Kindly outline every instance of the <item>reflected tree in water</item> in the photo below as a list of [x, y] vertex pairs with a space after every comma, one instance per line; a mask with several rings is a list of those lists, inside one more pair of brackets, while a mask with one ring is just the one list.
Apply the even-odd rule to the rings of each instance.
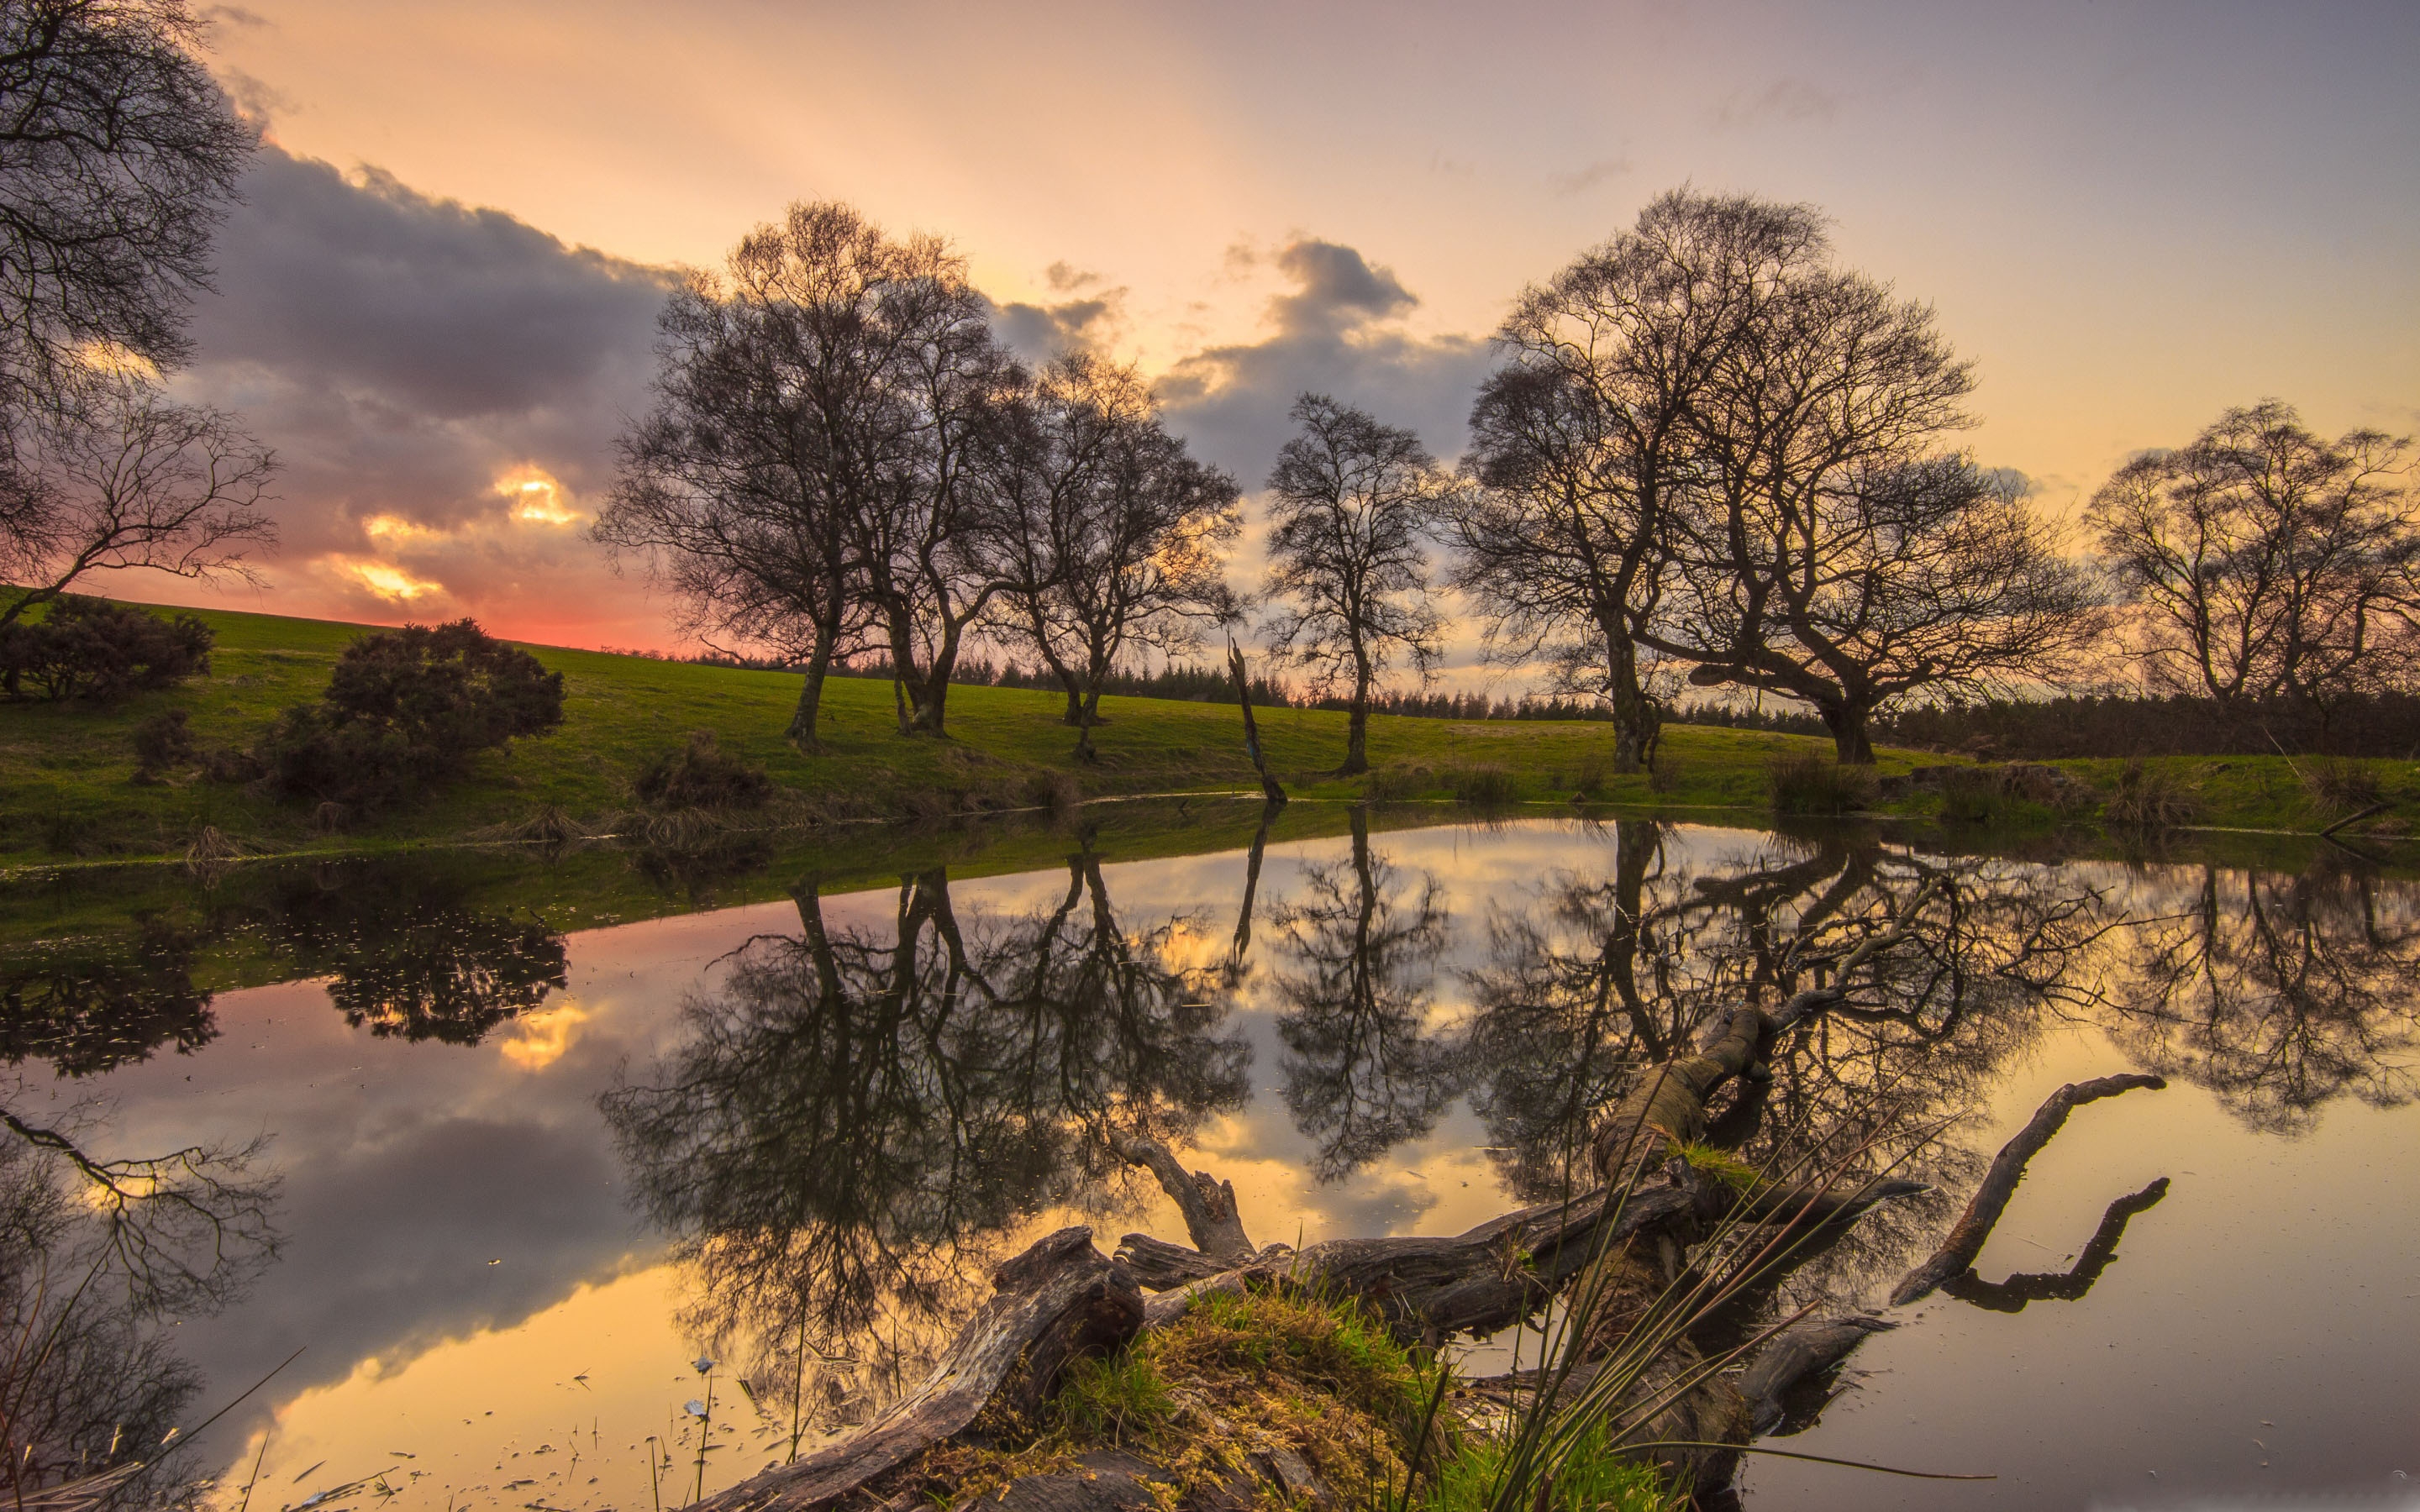
[[1296, 894], [1271, 910], [1278, 964], [1272, 972], [1284, 1059], [1284, 1099], [1298, 1128], [1316, 1142], [1315, 1172], [1322, 1181], [1337, 1180], [1395, 1146], [1426, 1134], [1461, 1091], [1452, 1042], [1431, 1028], [1437, 962], [1449, 942], [1450, 916], [1438, 879], [1424, 872], [1407, 877], [1371, 849], [1365, 811], [1353, 809], [1350, 861], [1308, 865]]
[[1222, 1029], [1225, 1003], [1203, 991], [1207, 976], [1170, 964], [1172, 923], [1130, 934], [1116, 918], [1096, 858], [1078, 856], [1057, 903], [1021, 916], [959, 920], [941, 872], [904, 879], [889, 931], [830, 926], [814, 887], [799, 890], [799, 933], [755, 937], [730, 957], [721, 985], [684, 1005], [682, 1043], [644, 1078], [607, 1093], [603, 1103], [641, 1202], [699, 1274], [704, 1299], [690, 1321], [701, 1335], [753, 1350], [761, 1396], [784, 1396], [814, 1378], [822, 1407], [845, 1412], [872, 1378], [896, 1374], [966, 1304], [995, 1250], [1025, 1219], [1052, 1205], [1098, 1206], [1125, 1173], [1102, 1141], [1122, 1133], [1182, 1139], [1209, 1113], [1239, 1106], [1248, 1093], [1248, 1046]]
[[[1782, 1033], [1713, 1120], [1707, 1139], [1766, 1169], [1838, 1165], [1916, 1178], [1949, 1191], [1970, 1184], [1984, 1162], [1961, 1133], [1984, 1107], [1995, 1075], [2065, 1006], [2089, 1003], [2092, 986], [2078, 969], [2114, 920], [2101, 895], [2047, 869], [1986, 858], [1925, 857], [1854, 833], [1807, 842], [1775, 836], [1745, 854], [1697, 856], [1652, 822], [1614, 825], [1610, 872], [1561, 874], [1490, 919], [1487, 959], [1470, 974], [1474, 1010], [1466, 1038], [1474, 1100], [1509, 1185], [1527, 1199], [1550, 1198], [1573, 1180], [1573, 1157], [1585, 1151], [1590, 1114], [1621, 1097], [1638, 1074], [1688, 1046], [1722, 1014], [1745, 1002], [1774, 1008], [1802, 990], [1832, 986], [1836, 966], [1863, 941], [1898, 928], [1910, 937], [1859, 973], [1845, 997]], [[1793, 1286], [1832, 1286], [1896, 1261], [1943, 1212], [1937, 1196], [1879, 1209], [1846, 1237], [1840, 1254], [1802, 1269]]]
[[69, 942], [0, 965], [0, 1057], [14, 1065], [32, 1059], [46, 1060], [60, 1076], [87, 1077], [147, 1059], [164, 1045], [189, 1054], [217, 1037], [210, 994], [194, 987], [192, 974], [198, 943], [192, 933], [154, 918], [142, 918], [132, 941]]
[[566, 984], [566, 957], [563, 935], [532, 913], [519, 917], [470, 907], [442, 887], [424, 890], [403, 872], [390, 886], [387, 872], [314, 878], [280, 897], [271, 926], [303, 973], [330, 976], [329, 997], [349, 1024], [381, 1037], [474, 1046], [497, 1025], [540, 1006], [548, 993]]
[[2343, 1095], [2378, 1108], [2409, 1103], [2416, 1091], [2410, 1059], [2420, 1036], [2420, 890], [2359, 872], [2320, 866], [2297, 876], [2205, 868], [2174, 893], [2151, 883], [2145, 911], [2165, 915], [2136, 929], [2112, 996], [2118, 1041], [2148, 1069], [2205, 1086], [2251, 1126], [2271, 1133], [2300, 1134], [2316, 1126], [2321, 1107]]
[[124, 1467], [143, 1467], [95, 1505], [132, 1507], [189, 1504], [206, 1488], [179, 1452], [163, 1450], [170, 1427], [184, 1427], [202, 1378], [173, 1348], [175, 1321], [211, 1313], [238, 1299], [276, 1255], [275, 1177], [262, 1168], [260, 1146], [187, 1148], [147, 1158], [100, 1153], [110, 1136], [104, 1103], [87, 1099], [37, 1119], [21, 1111], [35, 1104], [23, 1083], [0, 1093], [0, 1453], [5, 1453], [9, 1490], [20, 1503], [38, 1491]]

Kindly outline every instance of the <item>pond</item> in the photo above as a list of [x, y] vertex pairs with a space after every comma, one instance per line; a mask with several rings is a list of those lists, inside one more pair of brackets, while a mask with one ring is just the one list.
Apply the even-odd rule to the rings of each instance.
[[[1839, 945], [1897, 918], [1916, 923], [1868, 986], [1776, 1047], [1772, 1081], [1718, 1117], [1711, 1140], [1761, 1162], [1843, 1139], [1931, 1191], [1884, 1207], [1745, 1303], [1730, 1336], [1800, 1309], [1873, 1305], [1954, 1220], [1993, 1155], [2060, 1083], [2133, 1069], [2169, 1082], [2081, 1109], [2038, 1158], [1975, 1267], [1793, 1402], [1776, 1449], [1997, 1480], [1924, 1481], [1775, 1457], [1748, 1461], [1745, 1502], [1776, 1508], [2154, 1506], [2206, 1491], [2396, 1490], [2420, 1473], [2420, 883], [2341, 852], [1989, 855], [1873, 829], [1790, 835], [1623, 819], [1464, 823], [1301, 805], [1256, 835], [1252, 810], [904, 842], [853, 856], [468, 857], [249, 866], [222, 876], [20, 877], [1, 891], [11, 1334], [35, 1311], [56, 1347], [7, 1382], [51, 1470], [234, 1405], [169, 1461], [221, 1508], [671, 1508], [825, 1441], [902, 1387], [983, 1292], [993, 1263], [1065, 1222], [1184, 1238], [1173, 1203], [1108, 1151], [1109, 1136], [1146, 1132], [1233, 1184], [1255, 1241], [1457, 1231], [1561, 1191], [1593, 1110], [1730, 1006], [1803, 986]], [[1501, 1368], [1508, 1335], [1470, 1350], [1469, 1369]]]

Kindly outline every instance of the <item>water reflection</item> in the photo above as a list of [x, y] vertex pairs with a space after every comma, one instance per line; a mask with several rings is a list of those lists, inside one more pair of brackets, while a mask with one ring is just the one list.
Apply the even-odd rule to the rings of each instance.
[[776, 1389], [809, 1376], [806, 1361], [844, 1359], [866, 1368], [820, 1374], [828, 1397], [845, 1398], [900, 1368], [935, 1321], [956, 1316], [1003, 1234], [1020, 1218], [1050, 1205], [1087, 1203], [1115, 1166], [1104, 1141], [1121, 1133], [1184, 1140], [1207, 1115], [1245, 1102], [1248, 1055], [1207, 971], [1174, 963], [1175, 919], [1132, 933], [1118, 919], [1096, 856], [1070, 857], [1063, 894], [1049, 907], [961, 920], [940, 871], [903, 878], [891, 930], [830, 927], [812, 885], [797, 893], [800, 933], [753, 937], [732, 957], [721, 986], [683, 1006], [684, 1043], [659, 1065], [605, 1097], [604, 1108], [648, 1215], [673, 1235], [703, 1282], [697, 1331], [753, 1349], [756, 1374]]
[[473, 908], [446, 891], [396, 884], [385, 873], [347, 868], [342, 873], [309, 873], [282, 890], [257, 929], [305, 975], [327, 975], [329, 997], [349, 1024], [382, 1037], [474, 1046], [499, 1024], [537, 1007], [550, 991], [565, 987], [566, 958], [563, 935], [540, 918]]
[[[158, 1169], [191, 1207], [111, 1198], [77, 1162], [171, 1146], [184, 1128], [291, 1131], [292, 1202], [316, 1201], [271, 1319], [302, 1331], [209, 1363], [214, 1397], [240, 1390], [308, 1332], [320, 1383], [372, 1357], [407, 1363], [427, 1339], [515, 1327], [585, 1285], [673, 1257], [690, 1336], [809, 1422], [845, 1420], [951, 1325], [999, 1253], [1067, 1209], [1119, 1222], [1154, 1195], [1106, 1150], [1109, 1135], [1149, 1132], [1236, 1180], [1270, 1235], [1449, 1228], [1562, 1188], [1597, 1109], [1734, 1006], [1827, 986], [1861, 941], [1904, 931], [1883, 973], [1786, 1036], [1716, 1116], [1708, 1139], [1762, 1164], [1824, 1156], [1932, 1182], [1933, 1196], [1881, 1211], [1726, 1322], [1733, 1331], [1811, 1301], [1843, 1304], [1930, 1246], [2003, 1134], [2009, 1093], [2082, 1025], [2142, 1067], [2198, 1084], [2267, 1135], [2309, 1134], [2329, 1106], [2409, 1103], [2420, 997], [2420, 889], [2370, 870], [2066, 863], [1937, 853], [1866, 831], [1766, 836], [1623, 821], [1406, 832], [1357, 814], [1331, 839], [1276, 841], [1266, 818], [1246, 855], [1106, 866], [1089, 841], [1045, 873], [978, 881], [919, 871], [876, 895], [797, 889], [791, 903], [664, 925], [689, 954], [646, 956], [636, 933], [563, 933], [657, 884], [702, 900], [737, 887], [718, 867], [610, 858], [612, 898], [526, 910], [473, 872], [424, 863], [293, 868], [250, 880], [0, 958], [0, 1053], [29, 1080], [6, 1095], [4, 1185], [37, 1168], [60, 1200], [8, 1195], [7, 1323], [66, 1297], [25, 1281], [107, 1256], [109, 1308], [63, 1325], [92, 1369], [18, 1383], [41, 1476], [95, 1462], [98, 1413], [164, 1422], [183, 1381], [163, 1324], [219, 1304], [274, 1251], [259, 1153], [215, 1147]], [[1943, 1312], [1975, 1319], [2028, 1309], [2028, 1328], [2114, 1305], [2148, 1248], [2211, 1220], [2193, 1158], [2173, 1171], [2195, 1200], [2160, 1205], [2166, 1165], [2102, 1170], [2062, 1188], [2046, 1255], [1951, 1282]], [[140, 1119], [95, 1104], [54, 1118], [82, 1090], [147, 1088]], [[147, 1256], [202, 1256], [223, 1242], [244, 1263], [161, 1268]], [[275, 1055], [287, 1014], [309, 1020], [310, 1054]], [[299, 977], [326, 983], [253, 997], [228, 984]], [[400, 1254], [411, 1284], [361, 1279]], [[95, 1376], [153, 1393], [101, 1400]], [[642, 1472], [617, 1504], [647, 1504]]]
[[0, 1058], [14, 1066], [32, 1059], [49, 1063], [62, 1077], [92, 1076], [147, 1058], [163, 1045], [190, 1054], [217, 1037], [210, 995], [196, 988], [192, 976], [199, 943], [193, 933], [153, 918], [139, 918], [131, 942], [76, 941], [40, 951], [0, 970]]
[[2325, 1103], [2345, 1095], [2380, 1108], [2410, 1103], [2417, 1089], [2409, 1058], [2420, 1035], [2420, 908], [2408, 886], [2389, 889], [2369, 872], [2322, 864], [2295, 876], [2200, 868], [2196, 884], [2188, 871], [2153, 894], [2175, 917], [2146, 923], [2137, 933], [2113, 996], [2115, 1038], [2149, 1069], [2208, 1087], [2250, 1125], [2290, 1134], [2309, 1129]]
[[1316, 1142], [1315, 1171], [1321, 1180], [1336, 1180], [1403, 1143], [1426, 1135], [1460, 1091], [1456, 1046], [1432, 1029], [1436, 965], [1450, 937], [1443, 884], [1428, 872], [1406, 874], [1372, 849], [1365, 812], [1352, 812], [1350, 858], [1305, 867], [1297, 892], [1270, 910], [1277, 935], [1274, 987], [1284, 1011], [1277, 1024], [1285, 1048], [1284, 1098], [1298, 1128]]

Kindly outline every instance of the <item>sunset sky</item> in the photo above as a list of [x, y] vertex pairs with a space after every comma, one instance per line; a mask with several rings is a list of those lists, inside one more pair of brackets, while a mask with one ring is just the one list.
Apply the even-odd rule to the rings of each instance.
[[2024, 471], [2062, 515], [2133, 450], [2182, 441], [2225, 407], [2278, 395], [2320, 428], [2420, 429], [2420, 11], [2406, 4], [1224, 6], [633, 5], [537, 0], [255, 0], [214, 8], [213, 65], [268, 137], [219, 245], [219, 293], [202, 301], [183, 392], [234, 409], [282, 455], [282, 548], [256, 593], [121, 579], [94, 585], [113, 594], [384, 622], [472, 614], [501, 632], [553, 643], [672, 647], [665, 605], [610, 571], [583, 531], [611, 478], [613, 435], [644, 402], [652, 321], [673, 265], [714, 263], [741, 233], [799, 198], [845, 198], [887, 224], [952, 238], [1024, 351], [1081, 339], [1144, 364], [1197, 450], [1258, 487], [1299, 389], [1338, 392], [1456, 454], [1489, 332], [1518, 288], [1628, 224], [1646, 198], [1679, 184], [1814, 202], [1831, 216], [1844, 258], [1937, 305], [1944, 331], [1978, 363], [1981, 459]]

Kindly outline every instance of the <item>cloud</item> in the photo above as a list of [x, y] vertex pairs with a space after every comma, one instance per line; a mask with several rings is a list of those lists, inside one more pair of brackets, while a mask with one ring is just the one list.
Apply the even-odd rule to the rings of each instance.
[[1636, 164], [1624, 151], [1612, 157], [1594, 160], [1575, 171], [1549, 174], [1548, 180], [1559, 194], [1566, 196], [1576, 194], [1632, 172]]
[[1776, 122], [1805, 124], [1830, 120], [1838, 115], [1842, 102], [1837, 95], [1803, 79], [1785, 75], [1753, 94], [1735, 93], [1714, 112], [1714, 125], [1720, 130], [1743, 129]]
[[1013, 302], [994, 307], [993, 324], [996, 333], [1017, 356], [1031, 363], [1044, 362], [1064, 351], [1100, 346], [1121, 320], [1125, 289], [1119, 288], [1099, 296], [1050, 304]]
[[217, 291], [195, 307], [198, 362], [177, 380], [182, 395], [232, 409], [281, 455], [279, 520], [285, 544], [265, 609], [380, 619], [467, 614], [520, 638], [663, 643], [663, 608], [616, 578], [579, 529], [609, 485], [614, 434], [645, 403], [655, 320], [672, 274], [565, 243], [506, 214], [421, 195], [374, 167], [349, 174], [271, 146], [261, 148], [217, 248]]
[[1177, 362], [1159, 384], [1171, 422], [1204, 457], [1234, 471], [1247, 487], [1256, 486], [1292, 430], [1285, 413], [1303, 391], [1324, 392], [1369, 409], [1384, 421], [1415, 428], [1440, 455], [1460, 451], [1471, 395], [1486, 366], [1486, 344], [1470, 336], [1417, 336], [1396, 323], [1419, 303], [1391, 270], [1373, 263], [1353, 247], [1313, 239], [1297, 239], [1267, 257], [1243, 249], [1230, 255], [1231, 264], [1245, 270], [1268, 265], [1291, 286], [1270, 299], [1265, 315], [1268, 335], [1255, 343], [1211, 347]]

